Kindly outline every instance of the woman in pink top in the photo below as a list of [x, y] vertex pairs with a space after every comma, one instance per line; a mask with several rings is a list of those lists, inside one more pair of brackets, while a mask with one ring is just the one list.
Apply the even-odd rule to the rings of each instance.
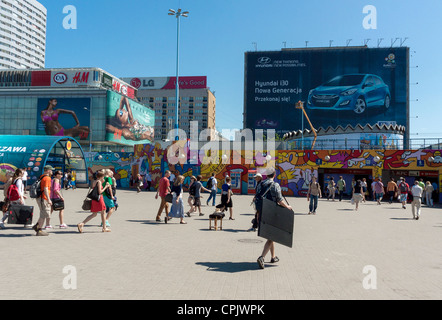
[[[64, 201], [64, 199], [61, 192], [61, 179], [63, 175], [61, 171], [57, 170], [54, 174], [54, 178], [52, 179], [51, 186], [51, 196], [50, 194], [51, 199], [60, 199]], [[59, 212], [60, 226], [58, 226], [62, 229], [66, 229], [67, 225], [63, 222], [63, 218], [64, 210], [60, 210]], [[52, 227], [50, 224], [50, 218], [46, 218], [46, 229], [51, 229]], [[51, 215], [53, 211], [51, 207]]]

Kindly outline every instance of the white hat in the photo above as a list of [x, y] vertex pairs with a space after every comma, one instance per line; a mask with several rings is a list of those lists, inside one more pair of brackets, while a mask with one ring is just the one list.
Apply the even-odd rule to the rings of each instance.
[[263, 176], [259, 173], [255, 174], [254, 178], [260, 177], [261, 179], [262, 177]]

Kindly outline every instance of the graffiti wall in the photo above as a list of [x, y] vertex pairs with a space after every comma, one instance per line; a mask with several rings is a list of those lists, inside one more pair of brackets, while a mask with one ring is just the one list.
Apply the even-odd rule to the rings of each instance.
[[[316, 176], [322, 185], [329, 176], [334, 177], [336, 182], [339, 176], [343, 176], [349, 186], [353, 178], [366, 177], [369, 181], [379, 178], [387, 182], [389, 178], [403, 176], [410, 182], [417, 178], [422, 178], [426, 181], [430, 181], [437, 187], [437, 191], [441, 193], [442, 177], [442, 150], [293, 150], [287, 151], [281, 150], [275, 152], [272, 156], [273, 164], [276, 170], [276, 181], [281, 185], [284, 195], [291, 196], [305, 196], [312, 176]], [[185, 164], [171, 165], [167, 158], [167, 149], [170, 144], [158, 143], [134, 146], [134, 153], [108, 153], [92, 154], [92, 171], [98, 168], [107, 167], [113, 167], [118, 176], [122, 187], [129, 186], [129, 176], [139, 173], [143, 175], [149, 172], [152, 178], [152, 186], [156, 187], [165, 170], [169, 170], [185, 177], [184, 186], [188, 186], [192, 175], [196, 176], [202, 174], [204, 183], [214, 172], [218, 182], [219, 190], [228, 175], [232, 178], [232, 189], [239, 194], [248, 194], [254, 187], [253, 175], [267, 165], [262, 155], [254, 155], [252, 163], [247, 163], [246, 158], [243, 153], [239, 164], [237, 156], [231, 153], [229, 157], [219, 152], [217, 161], [207, 164], [198, 157], [198, 163], [193, 165], [187, 163], [190, 158], [185, 159]]]

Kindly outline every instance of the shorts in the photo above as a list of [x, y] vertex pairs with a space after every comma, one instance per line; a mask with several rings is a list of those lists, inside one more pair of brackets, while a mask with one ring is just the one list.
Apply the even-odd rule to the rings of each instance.
[[114, 203], [113, 199], [111, 199], [105, 195], [102, 195], [106, 208], [109, 208], [110, 209], [115, 207], [115, 203]]
[[406, 202], [407, 200], [407, 198], [408, 194], [400, 194], [400, 198], [401, 202]]
[[42, 198], [38, 198], [37, 201], [38, 206], [40, 211], [40, 219], [44, 219], [52, 217], [51, 216], [51, 208], [52, 208], [51, 204], [49, 204], [48, 200], [46, 200]]
[[202, 205], [201, 204], [200, 197], [194, 197], [194, 201], [193, 205], [198, 207]]

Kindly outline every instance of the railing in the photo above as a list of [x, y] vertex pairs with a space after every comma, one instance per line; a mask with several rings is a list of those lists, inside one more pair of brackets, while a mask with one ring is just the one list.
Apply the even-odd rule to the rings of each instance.
[[[442, 138], [434, 138], [412, 139], [409, 140], [408, 146], [405, 145], [403, 139], [393, 139], [379, 140], [369, 139], [365, 140], [361, 139], [320, 139], [319, 137], [314, 146], [314, 150], [347, 150], [351, 149], [358, 150], [399, 150], [408, 149], [412, 150], [425, 149], [442, 149]], [[283, 150], [306, 150], [311, 149], [312, 141], [311, 137], [303, 140], [301, 139], [280, 142], [276, 149]]]

